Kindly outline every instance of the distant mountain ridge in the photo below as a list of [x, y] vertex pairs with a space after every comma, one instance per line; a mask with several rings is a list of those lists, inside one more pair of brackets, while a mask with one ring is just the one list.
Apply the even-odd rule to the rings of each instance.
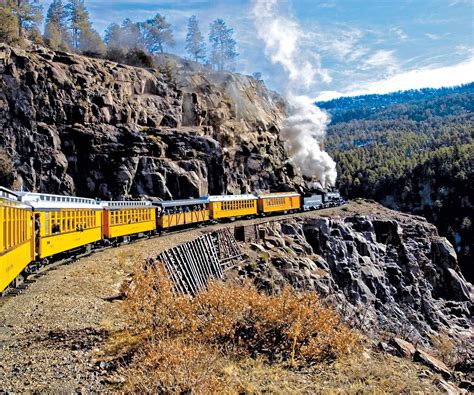
[[474, 82], [454, 87], [436, 88], [427, 88], [416, 90], [401, 91], [387, 94], [376, 94], [339, 98], [328, 101], [316, 102], [317, 106], [327, 111], [331, 116], [331, 123], [349, 122], [353, 120], [372, 119], [396, 119], [404, 116], [417, 121], [423, 120], [433, 116], [459, 115], [474, 112]]
[[474, 280], [472, 261], [474, 249], [474, 200], [474, 83], [452, 88], [414, 90], [383, 95], [373, 95], [341, 98], [316, 104], [329, 113], [331, 117], [325, 147], [337, 163], [339, 188], [347, 198], [362, 197], [374, 199], [392, 208], [424, 216], [438, 227], [439, 231], [455, 245], [463, 270], [470, 281]]

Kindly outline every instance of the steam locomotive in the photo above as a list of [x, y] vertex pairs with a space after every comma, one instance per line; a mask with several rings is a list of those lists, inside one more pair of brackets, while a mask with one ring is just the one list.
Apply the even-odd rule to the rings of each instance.
[[312, 210], [341, 205], [344, 201], [338, 191], [328, 192], [305, 197], [295, 192], [260, 194], [228, 195], [205, 196], [201, 198], [164, 201], [103, 201], [78, 197], [22, 192], [16, 192], [0, 187], [0, 293], [51, 261], [77, 252], [89, 252], [94, 248], [130, 240], [188, 226], [235, 219]]

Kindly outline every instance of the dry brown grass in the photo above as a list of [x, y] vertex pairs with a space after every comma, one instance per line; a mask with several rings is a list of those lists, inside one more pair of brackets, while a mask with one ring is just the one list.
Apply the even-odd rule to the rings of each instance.
[[443, 331], [431, 337], [432, 346], [430, 352], [440, 359], [449, 367], [454, 368], [455, 365], [464, 361], [469, 358], [473, 347], [472, 342], [474, 338], [473, 336], [458, 337], [458, 338], [450, 336], [448, 332]]
[[344, 326], [335, 312], [321, 304], [317, 297], [310, 293], [297, 293], [287, 289], [281, 294], [269, 296], [260, 293], [249, 284], [243, 285], [214, 283], [194, 299], [173, 294], [171, 283], [160, 266], [146, 270], [137, 270], [127, 299], [123, 305], [128, 328], [118, 332], [110, 340], [106, 354], [109, 358], [122, 360], [122, 365], [117, 373], [125, 379], [125, 383], [114, 390], [121, 392], [140, 393], [250, 394], [268, 393], [283, 394], [303, 394], [424, 393], [437, 393], [431, 378], [423, 368], [407, 360], [371, 351], [371, 342]]
[[336, 312], [320, 302], [316, 294], [309, 292], [296, 293], [288, 288], [278, 295], [267, 295], [259, 292], [249, 283], [242, 285], [235, 284], [211, 283], [207, 289], [193, 298], [175, 295], [170, 281], [161, 266], [137, 269], [124, 306], [128, 323], [128, 331], [121, 332], [111, 341], [109, 351], [127, 361], [125, 390], [141, 392], [179, 392], [191, 390], [196, 393], [229, 392], [254, 392], [246, 386], [251, 384], [235, 377], [231, 372], [241, 372], [243, 361], [252, 361], [266, 367], [260, 371], [269, 371], [271, 365], [278, 366], [280, 370], [299, 369], [319, 363], [327, 363], [346, 358], [361, 349], [360, 336], [342, 324]]

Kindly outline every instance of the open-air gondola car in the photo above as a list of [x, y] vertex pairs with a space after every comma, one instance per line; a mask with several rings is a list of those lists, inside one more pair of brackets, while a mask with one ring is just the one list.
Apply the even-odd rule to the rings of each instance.
[[258, 209], [259, 213], [264, 214], [275, 212], [284, 212], [284, 213], [300, 209], [301, 205], [301, 200], [299, 194], [294, 192], [287, 192], [283, 193], [258, 194]]
[[18, 201], [18, 195], [0, 186], [0, 293], [6, 289], [28, 265], [34, 258], [34, 236], [32, 230], [32, 208]]
[[103, 208], [102, 221], [103, 237], [106, 239], [116, 239], [122, 237], [127, 237], [131, 235], [148, 234], [155, 231], [156, 227], [156, 209], [150, 201], [103, 201], [101, 204]]
[[209, 196], [210, 215], [212, 219], [222, 219], [226, 218], [233, 219], [237, 217], [242, 217], [256, 215], [257, 213], [257, 196], [250, 194], [244, 195], [227, 195]]
[[210, 219], [209, 210], [209, 199], [204, 197], [204, 198], [163, 201], [154, 204], [159, 207], [159, 211], [157, 214], [157, 224], [158, 230], [163, 230], [174, 227], [206, 222]]
[[102, 206], [93, 199], [67, 196], [32, 193], [20, 193], [21, 201], [33, 208], [36, 258], [41, 260], [64, 252], [95, 243], [102, 239]]

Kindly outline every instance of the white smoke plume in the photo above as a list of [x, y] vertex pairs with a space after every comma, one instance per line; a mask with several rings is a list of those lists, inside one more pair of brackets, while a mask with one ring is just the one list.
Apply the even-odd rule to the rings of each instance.
[[300, 168], [302, 175], [317, 179], [323, 187], [335, 185], [337, 175], [335, 162], [321, 147], [325, 134], [328, 118], [326, 114], [314, 105], [308, 97], [295, 95], [293, 92], [302, 86], [309, 90], [317, 76], [326, 81], [331, 79], [321, 68], [318, 54], [312, 54], [311, 58], [312, 62], [301, 51], [300, 44], [305, 35], [295, 20], [278, 13], [279, 0], [255, 0], [252, 9], [252, 13], [258, 36], [265, 44], [265, 51], [273, 63], [279, 63], [288, 74], [288, 86], [287, 99], [290, 105], [290, 114], [285, 123], [281, 135], [284, 140], [293, 163]]

